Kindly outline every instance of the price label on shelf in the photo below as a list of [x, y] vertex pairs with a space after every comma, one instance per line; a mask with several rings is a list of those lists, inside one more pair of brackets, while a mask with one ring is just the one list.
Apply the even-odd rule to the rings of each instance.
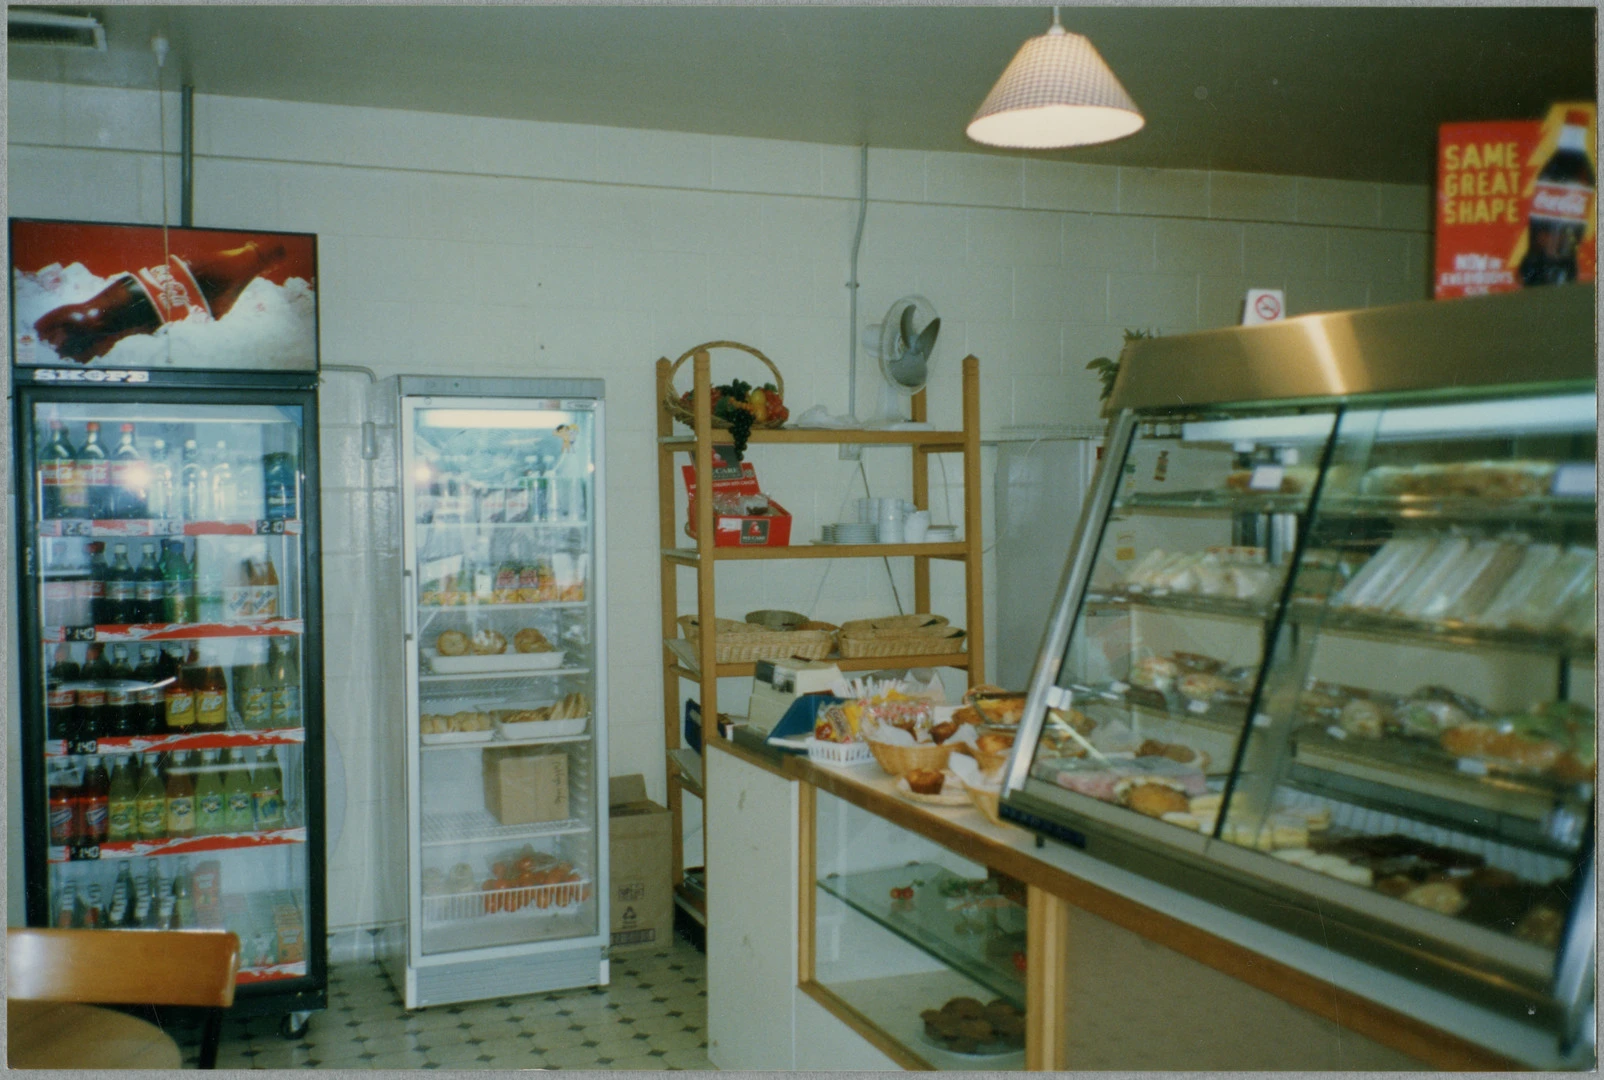
[[1204, 700], [1191, 700], [1188, 705], [1188, 712], [1195, 714], [1201, 714], [1206, 713], [1209, 709], [1209, 703]]
[[1254, 467], [1249, 478], [1249, 490], [1263, 492], [1279, 492], [1285, 475], [1285, 467], [1278, 464], [1263, 464]]
[[255, 535], [283, 535], [287, 530], [287, 522], [283, 519], [262, 519], [255, 522]]
[[1457, 765], [1459, 771], [1474, 776], [1486, 776], [1488, 772], [1487, 764], [1479, 758], [1458, 758]]
[[92, 642], [96, 640], [97, 631], [94, 625], [63, 627], [63, 640], [70, 642]]
[[67, 752], [72, 755], [90, 755], [99, 753], [99, 746], [97, 740], [91, 739], [89, 740], [73, 740], [68, 745]]
[[1110, 684], [1108, 689], [1110, 693], [1118, 695], [1123, 693], [1129, 689], [1129, 684], [1117, 680]]
[[1331, 725], [1325, 729], [1326, 734], [1332, 738], [1340, 741], [1347, 739], [1347, 732], [1339, 726]]
[[1592, 463], [1566, 463], [1558, 466], [1555, 472], [1550, 493], [1556, 497], [1580, 497], [1593, 496], [1596, 491], [1596, 466]]
[[74, 861], [81, 861], [98, 860], [100, 856], [100, 846], [92, 844], [76, 844], [69, 847], [69, 860]]

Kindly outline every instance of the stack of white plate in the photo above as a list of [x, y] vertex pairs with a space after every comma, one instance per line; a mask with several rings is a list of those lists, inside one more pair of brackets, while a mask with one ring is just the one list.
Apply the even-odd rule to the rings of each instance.
[[945, 525], [943, 526], [932, 526], [927, 530], [925, 542], [934, 543], [951, 543], [957, 540], [957, 526]]
[[843, 522], [835, 524], [833, 532], [833, 542], [841, 544], [871, 544], [876, 542], [877, 536], [877, 530], [874, 524], [851, 522]]

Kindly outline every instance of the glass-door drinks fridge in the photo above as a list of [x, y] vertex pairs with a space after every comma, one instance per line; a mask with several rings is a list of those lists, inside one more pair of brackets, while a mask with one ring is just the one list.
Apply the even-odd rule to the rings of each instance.
[[323, 899], [321, 849], [320, 693], [316, 552], [315, 403], [310, 376], [239, 378], [227, 389], [170, 375], [143, 383], [90, 388], [31, 383], [18, 386], [18, 408], [27, 900], [30, 925], [102, 928], [227, 928], [242, 945], [239, 1009], [302, 1012], [323, 1006]]
[[316, 238], [310, 235], [14, 219], [10, 222], [14, 469], [21, 713], [9, 718], [20, 746], [26, 918], [30, 925], [112, 930], [214, 928], [233, 931], [242, 946], [234, 1015], [284, 1014], [286, 1035], [296, 1033], [326, 1001], [317, 415]]
[[607, 908], [605, 635], [603, 573], [602, 385], [599, 381], [401, 378], [382, 386], [399, 434], [399, 543], [394, 570], [398, 639], [386, 647], [405, 693], [393, 702], [397, 772], [406, 778], [407, 828], [393, 837], [390, 869], [405, 878], [406, 933], [385, 949], [408, 1008], [607, 982]]

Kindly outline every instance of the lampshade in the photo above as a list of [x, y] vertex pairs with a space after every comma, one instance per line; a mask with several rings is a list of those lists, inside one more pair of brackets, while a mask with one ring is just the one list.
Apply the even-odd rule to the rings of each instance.
[[1053, 25], [1046, 34], [1029, 39], [1018, 51], [969, 124], [966, 134], [977, 142], [995, 146], [1030, 149], [1058, 148], [1099, 143], [1130, 135], [1144, 126], [1145, 120], [1107, 64], [1085, 36], [1066, 32], [1058, 23], [1056, 8]]

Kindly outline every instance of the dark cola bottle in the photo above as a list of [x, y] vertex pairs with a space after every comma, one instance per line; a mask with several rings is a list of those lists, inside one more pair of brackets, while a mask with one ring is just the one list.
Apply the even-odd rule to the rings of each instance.
[[51, 345], [61, 357], [83, 363], [106, 354], [121, 340], [132, 335], [153, 333], [166, 323], [194, 317], [221, 319], [232, 307], [247, 285], [261, 272], [285, 256], [283, 244], [263, 245], [250, 243], [190, 261], [171, 254], [165, 264], [120, 275], [88, 301], [57, 307], [39, 318], [33, 326], [40, 340]]
[[1529, 217], [1528, 249], [1519, 266], [1523, 286], [1563, 284], [1577, 280], [1577, 249], [1586, 232], [1595, 193], [1595, 172], [1586, 152], [1587, 114], [1580, 110], [1569, 110], [1555, 150], [1536, 178]]

